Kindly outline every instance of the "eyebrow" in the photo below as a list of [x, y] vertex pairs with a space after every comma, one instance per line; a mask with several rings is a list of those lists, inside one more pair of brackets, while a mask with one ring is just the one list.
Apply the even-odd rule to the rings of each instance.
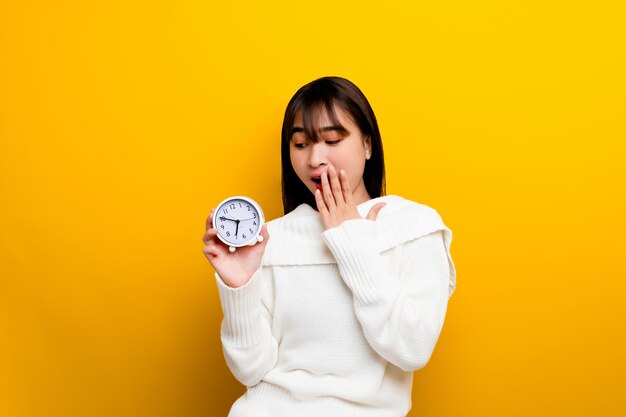
[[[330, 126], [326, 126], [319, 129], [320, 132], [337, 131], [341, 132], [345, 132], [346, 130], [343, 126], [337, 125], [332, 125]], [[293, 127], [290, 132], [290, 138], [294, 134], [300, 132], [304, 132], [304, 128], [302, 127]]]

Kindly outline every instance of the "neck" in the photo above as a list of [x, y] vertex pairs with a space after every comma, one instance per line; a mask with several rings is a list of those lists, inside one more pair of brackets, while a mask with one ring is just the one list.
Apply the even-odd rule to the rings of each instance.
[[370, 195], [368, 193], [363, 181], [360, 181], [359, 185], [357, 187], [353, 192], [353, 200], [356, 205], [358, 205], [363, 203], [371, 199]]

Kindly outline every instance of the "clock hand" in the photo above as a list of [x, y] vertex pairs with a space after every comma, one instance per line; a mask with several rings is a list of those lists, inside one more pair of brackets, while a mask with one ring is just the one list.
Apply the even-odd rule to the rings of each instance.
[[238, 222], [238, 220], [233, 219], [226, 217], [222, 216], [218, 218], [223, 221], [226, 220]]
[[244, 221], [253, 220], [257, 218], [249, 218], [247, 219], [243, 219], [239, 221]]
[[236, 229], [235, 238], [237, 238], [238, 231], [238, 227], [240, 222], [239, 220], [236, 220]]

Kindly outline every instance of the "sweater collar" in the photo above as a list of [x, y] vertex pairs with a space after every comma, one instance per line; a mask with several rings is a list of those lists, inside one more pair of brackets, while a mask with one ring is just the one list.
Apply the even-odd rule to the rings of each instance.
[[[368, 200], [356, 206], [360, 216], [364, 218], [368, 214], [370, 209], [376, 204], [380, 202], [393, 203], [404, 199], [396, 195], [387, 195]], [[291, 212], [284, 216], [297, 217], [302, 216], [319, 215], [318, 211], [306, 203], [303, 203], [298, 206]]]

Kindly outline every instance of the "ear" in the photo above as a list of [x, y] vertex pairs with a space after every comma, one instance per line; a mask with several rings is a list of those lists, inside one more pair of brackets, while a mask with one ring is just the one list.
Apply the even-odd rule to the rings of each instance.
[[371, 157], [371, 137], [368, 135], [364, 137], [364, 143], [366, 160], [369, 160]]

